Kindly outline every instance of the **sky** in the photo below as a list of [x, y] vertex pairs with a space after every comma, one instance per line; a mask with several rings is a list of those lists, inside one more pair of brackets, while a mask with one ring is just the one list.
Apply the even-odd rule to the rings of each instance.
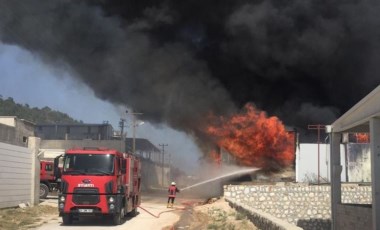
[[[62, 70], [55, 69], [45, 64], [36, 56], [24, 49], [11, 45], [0, 43], [0, 94], [4, 98], [12, 97], [15, 102], [22, 104], [29, 104], [30, 107], [36, 107], [41, 108], [47, 106], [54, 110], [66, 113], [73, 118], [77, 120], [81, 120], [86, 123], [102, 123], [107, 120], [112, 125], [115, 130], [119, 130], [119, 121], [122, 117], [127, 120], [127, 137], [132, 137], [131, 123], [132, 117], [125, 112], [128, 109], [115, 106], [108, 102], [98, 99], [92, 90], [84, 84], [71, 77], [69, 73]], [[175, 165], [180, 165], [185, 171], [190, 171], [194, 170], [194, 166], [200, 155], [197, 147], [186, 134], [171, 129], [164, 125], [157, 127], [146, 122], [136, 128], [136, 137], [149, 139], [154, 145], [167, 144], [165, 152], [171, 155], [171, 159]]]

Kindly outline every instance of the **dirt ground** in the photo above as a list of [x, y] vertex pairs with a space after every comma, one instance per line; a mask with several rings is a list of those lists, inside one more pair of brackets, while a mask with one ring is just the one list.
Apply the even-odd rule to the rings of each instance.
[[[179, 221], [174, 225], [174, 229], [202, 230], [203, 229], [228, 230], [235, 230], [254, 229], [252, 230], [259, 229], [249, 221], [246, 216], [238, 212], [234, 209], [230, 207], [228, 203], [222, 198], [218, 199], [214, 198], [209, 200], [206, 204], [195, 206], [194, 208], [186, 210], [182, 213]], [[170, 230], [168, 228], [164, 230]]]
[[42, 225], [55, 218], [58, 219], [58, 213], [57, 208], [49, 205], [37, 205], [39, 206], [32, 207], [18, 208], [14, 208], [4, 209], [0, 210], [0, 229], [9, 230], [17, 230], [32, 229], [38, 226]]
[[[232, 230], [243, 229], [258, 229], [243, 215], [237, 212], [232, 208], [228, 204], [223, 198], [219, 199], [213, 198], [204, 203], [197, 201], [190, 201], [187, 199], [178, 199], [176, 206], [178, 211], [167, 213], [165, 212], [172, 210], [163, 208], [164, 212], [160, 218], [152, 221], [156, 221], [154, 226], [160, 226], [157, 221], [167, 221], [167, 224], [163, 224], [163, 230], [185, 229], [187, 230], [210, 229]], [[39, 229], [44, 226], [48, 228], [54, 225], [54, 228], [61, 228], [60, 223], [55, 199], [47, 199], [39, 205], [34, 207], [16, 208], [6, 209], [0, 210], [0, 229], [9, 230]], [[146, 223], [147, 219], [153, 218], [140, 210], [141, 214], [135, 219], [130, 220], [125, 224], [130, 224], [140, 219]], [[148, 207], [152, 211], [157, 212], [159, 211], [151, 208], [161, 199], [153, 198], [146, 200]], [[79, 229], [85, 226], [77, 226]], [[92, 228], [97, 228], [94, 226], [88, 226]], [[163, 204], [158, 206], [162, 208]], [[113, 226], [106, 226], [111, 228]], [[53, 224], [56, 223], [57, 227]]]

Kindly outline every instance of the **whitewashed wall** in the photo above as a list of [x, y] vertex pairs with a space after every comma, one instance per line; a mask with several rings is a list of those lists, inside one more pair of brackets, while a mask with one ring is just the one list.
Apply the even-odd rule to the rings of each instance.
[[347, 163], [348, 171], [347, 169], [348, 177], [350, 182], [370, 182], [371, 180], [371, 159], [370, 148], [369, 144], [362, 144], [358, 143], [352, 144], [352, 143], [347, 145]]
[[35, 175], [33, 165], [33, 151], [28, 148], [12, 145], [4, 143], [0, 143], [0, 208], [16, 206], [21, 203], [25, 203], [28, 202], [32, 204], [35, 203], [32, 196], [34, 185], [34, 177]]
[[12, 116], [1, 116], [0, 119], [0, 123], [8, 126], [15, 127], [16, 125], [16, 117]]
[[[318, 144], [300, 144], [296, 152], [296, 182], [317, 182], [318, 174]], [[319, 158], [320, 166], [319, 170], [320, 180], [321, 183], [328, 182], [330, 181], [330, 145], [326, 144], [319, 144]], [[346, 183], [346, 173], [345, 150], [344, 145], [340, 145], [341, 153], [341, 164], [343, 168], [341, 175], [341, 181]]]

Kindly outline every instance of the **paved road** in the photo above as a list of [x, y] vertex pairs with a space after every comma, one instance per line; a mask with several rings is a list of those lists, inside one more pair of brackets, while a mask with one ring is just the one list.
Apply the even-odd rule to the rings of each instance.
[[[139, 214], [134, 218], [127, 217], [125, 222], [121, 225], [115, 227], [110, 220], [95, 217], [91, 217], [80, 219], [69, 226], [62, 225], [62, 219], [52, 220], [38, 228], [38, 230], [65, 229], [65, 230], [86, 229], [96, 230], [107, 229], [119, 230], [124, 229], [135, 230], [146, 229], [159, 230], [165, 227], [171, 227], [178, 221], [183, 211], [186, 207], [181, 203], [185, 203], [189, 201], [194, 202], [201, 200], [178, 198], [176, 201], [175, 209], [170, 209], [166, 208], [166, 197], [158, 196], [144, 196], [144, 197], [140, 206], [155, 215], [161, 215], [157, 218], [140, 208], [138, 210]], [[56, 199], [50, 199], [45, 201], [52, 205], [56, 204]]]

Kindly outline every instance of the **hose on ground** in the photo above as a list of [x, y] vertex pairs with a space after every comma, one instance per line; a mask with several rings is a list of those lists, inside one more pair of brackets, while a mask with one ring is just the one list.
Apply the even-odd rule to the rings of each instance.
[[143, 207], [141, 206], [137, 206], [149, 214], [156, 218], [159, 218], [161, 214], [168, 212], [179, 211], [183, 211], [188, 209], [196, 203], [197, 202], [192, 202], [188, 201], [186, 202], [182, 202], [181, 205], [182, 203], [185, 207], [180, 208], [176, 208], [169, 210], [163, 211], [159, 213], [156, 215], [149, 211]]

